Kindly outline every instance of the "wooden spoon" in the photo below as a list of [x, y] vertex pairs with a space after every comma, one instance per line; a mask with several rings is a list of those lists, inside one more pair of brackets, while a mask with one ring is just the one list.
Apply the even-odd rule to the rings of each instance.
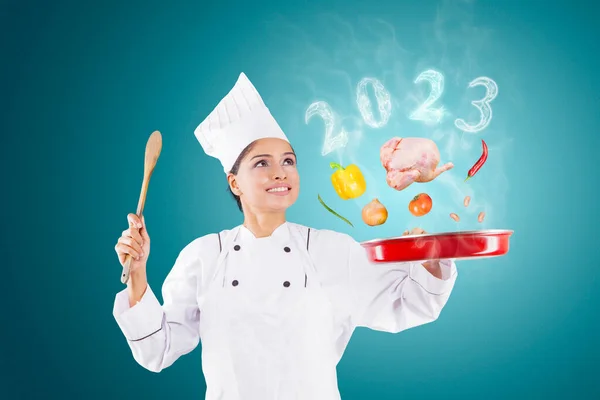
[[[145, 204], [146, 196], [150, 179], [160, 154], [162, 147], [162, 137], [159, 131], [154, 131], [150, 136], [146, 144], [144, 166], [144, 174], [136, 215], [141, 218]], [[122, 284], [127, 284], [130, 276], [130, 266], [132, 259], [128, 253], [125, 259], [121, 280]]]

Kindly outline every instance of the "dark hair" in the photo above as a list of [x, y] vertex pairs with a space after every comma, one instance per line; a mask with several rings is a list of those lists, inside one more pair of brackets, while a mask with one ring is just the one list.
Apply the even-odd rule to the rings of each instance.
[[[233, 165], [230, 171], [233, 175], [237, 175], [239, 171], [240, 165], [242, 161], [251, 150], [252, 150], [256, 143], [256, 140], [255, 140], [243, 149]], [[228, 184], [228, 189], [231, 194], [236, 202], [238, 207], [241, 212], [243, 212], [243, 210], [240, 197], [234, 193]], [[294, 151], [293, 149], [292, 147], [292, 151]]]
[[[229, 172], [235, 175], [239, 172], [240, 165], [242, 161], [245, 157], [252, 149], [256, 143], [256, 141], [254, 141], [244, 148], [236, 160]], [[234, 193], [228, 184], [228, 189], [231, 194], [236, 202], [238, 207], [241, 212], [243, 212], [241, 201], [239, 196]]]

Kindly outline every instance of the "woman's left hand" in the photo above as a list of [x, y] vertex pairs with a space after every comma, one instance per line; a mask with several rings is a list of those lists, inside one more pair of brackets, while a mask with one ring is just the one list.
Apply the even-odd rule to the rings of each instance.
[[[441, 267], [438, 258], [433, 260], [429, 260], [423, 263], [422, 262], [423, 267], [427, 269], [431, 274], [437, 278], [442, 279]], [[410, 232], [407, 230], [403, 232], [402, 236], [416, 235], [420, 234], [424, 234], [428, 233], [421, 228], [415, 226]]]

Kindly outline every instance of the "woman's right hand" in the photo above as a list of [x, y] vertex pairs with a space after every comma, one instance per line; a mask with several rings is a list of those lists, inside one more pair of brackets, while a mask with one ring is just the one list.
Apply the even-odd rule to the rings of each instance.
[[131, 213], [126, 216], [130, 227], [123, 231], [115, 247], [121, 267], [125, 265], [125, 261], [127, 254], [131, 255], [132, 259], [130, 263], [130, 273], [145, 267], [147, 262], [150, 251], [150, 238], [148, 233], [143, 215], [141, 219], [135, 213]]

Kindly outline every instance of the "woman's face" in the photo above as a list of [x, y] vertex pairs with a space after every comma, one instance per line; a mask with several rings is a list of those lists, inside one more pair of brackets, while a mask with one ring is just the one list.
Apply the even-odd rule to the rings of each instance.
[[247, 209], [257, 212], [275, 212], [284, 211], [296, 201], [299, 191], [299, 176], [296, 165], [296, 157], [289, 143], [285, 140], [274, 138], [265, 138], [256, 141], [253, 147], [240, 163], [238, 174], [230, 177], [230, 184], [235, 194], [240, 195], [243, 206]]

